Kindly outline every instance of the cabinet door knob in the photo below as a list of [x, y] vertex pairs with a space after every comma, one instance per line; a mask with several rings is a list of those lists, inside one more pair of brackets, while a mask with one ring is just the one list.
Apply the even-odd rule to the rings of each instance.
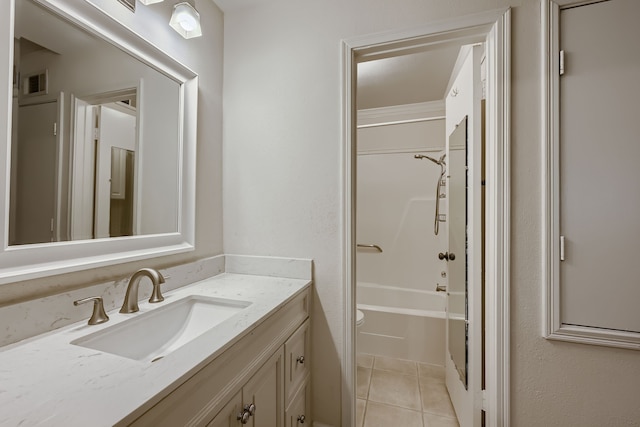
[[303, 424], [304, 424], [306, 417], [305, 419], [305, 415], [299, 415], [297, 419], [298, 423]]
[[297, 363], [304, 364], [305, 360], [304, 356], [300, 356], [296, 359]]
[[251, 415], [254, 415], [256, 410], [256, 405], [252, 403], [250, 404], [245, 405], [244, 409]]
[[249, 420], [250, 417], [255, 414], [256, 408], [255, 404], [251, 403], [252, 404], [246, 404], [243, 411], [237, 415], [237, 420], [238, 420], [243, 424], [247, 424]]
[[241, 423], [242, 424], [247, 424], [251, 415], [248, 411], [245, 410], [237, 415], [237, 421], [238, 419]]

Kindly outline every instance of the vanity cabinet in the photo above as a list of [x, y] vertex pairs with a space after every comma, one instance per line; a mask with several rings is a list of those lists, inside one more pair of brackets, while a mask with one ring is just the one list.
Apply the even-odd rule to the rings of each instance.
[[[276, 427], [310, 425], [311, 421], [309, 409], [310, 395], [310, 331], [309, 322], [310, 290], [307, 288], [257, 325], [250, 331], [216, 357], [194, 372], [192, 376], [171, 390], [166, 391], [166, 395], [132, 420], [124, 419], [117, 426], [196, 426], [223, 427], [247, 425], [253, 427]], [[245, 416], [245, 423], [238, 419], [245, 411], [254, 412]], [[163, 361], [170, 362], [167, 357]]]

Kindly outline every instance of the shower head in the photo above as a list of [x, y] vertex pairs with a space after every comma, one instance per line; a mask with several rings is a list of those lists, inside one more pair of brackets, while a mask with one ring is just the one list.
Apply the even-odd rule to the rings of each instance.
[[441, 156], [439, 160], [436, 160], [436, 159], [426, 155], [420, 154], [413, 155], [415, 159], [427, 159], [438, 165], [442, 166], [446, 164], [444, 161], [445, 157], [446, 157], [446, 153]]

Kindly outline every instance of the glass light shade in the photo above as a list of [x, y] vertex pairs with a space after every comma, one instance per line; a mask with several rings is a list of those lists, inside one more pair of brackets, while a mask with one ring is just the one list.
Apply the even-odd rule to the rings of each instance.
[[186, 2], [175, 4], [173, 13], [170, 22], [171, 27], [186, 39], [202, 36], [200, 21], [200, 16], [196, 9]]
[[163, 1], [165, 0], [139, 0], [142, 4], [147, 5], [158, 3]]

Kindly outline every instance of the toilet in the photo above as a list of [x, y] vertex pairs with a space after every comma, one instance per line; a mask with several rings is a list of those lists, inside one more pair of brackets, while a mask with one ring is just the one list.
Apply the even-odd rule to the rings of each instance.
[[361, 327], [364, 323], [364, 313], [360, 310], [358, 308], [356, 318], [356, 326], [357, 328]]

